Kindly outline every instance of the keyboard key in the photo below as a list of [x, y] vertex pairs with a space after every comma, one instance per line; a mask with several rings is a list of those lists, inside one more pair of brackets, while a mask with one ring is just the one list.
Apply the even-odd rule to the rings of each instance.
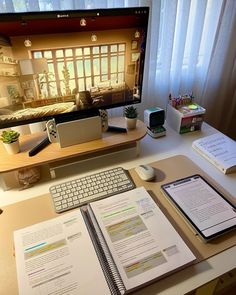
[[135, 185], [132, 180], [127, 171], [120, 167], [112, 169], [90, 175], [70, 181], [54, 186], [50, 187], [50, 192], [54, 205], [56, 213], [60, 213], [76, 207], [81, 206], [93, 201], [110, 196], [135, 188]]

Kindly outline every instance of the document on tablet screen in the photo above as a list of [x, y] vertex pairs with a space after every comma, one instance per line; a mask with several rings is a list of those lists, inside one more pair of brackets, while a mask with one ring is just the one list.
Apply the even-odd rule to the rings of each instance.
[[165, 193], [196, 229], [205, 239], [209, 239], [235, 227], [236, 225], [236, 208], [228, 201], [214, 188], [199, 175], [194, 175], [192, 176], [163, 185], [162, 188]]

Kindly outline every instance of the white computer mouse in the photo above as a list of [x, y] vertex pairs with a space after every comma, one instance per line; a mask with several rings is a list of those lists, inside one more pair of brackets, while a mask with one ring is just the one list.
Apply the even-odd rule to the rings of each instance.
[[154, 167], [152, 167], [148, 165], [141, 165], [135, 168], [135, 170], [136, 172], [142, 180], [147, 181], [148, 181], [152, 180], [155, 176], [155, 172], [153, 168]]

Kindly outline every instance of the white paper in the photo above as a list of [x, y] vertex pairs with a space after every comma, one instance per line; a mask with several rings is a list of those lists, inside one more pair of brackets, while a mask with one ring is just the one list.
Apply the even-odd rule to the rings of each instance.
[[152, 280], [162, 276], [194, 260], [194, 256], [178, 234], [144, 188], [138, 188], [119, 195], [92, 203], [90, 204], [93, 212], [103, 233], [114, 260], [127, 290], [130, 290]]
[[88, 233], [82, 217], [81, 212], [77, 210], [58, 217], [14, 232], [14, 236], [19, 294], [30, 295], [81, 295], [87, 295], [96, 294], [96, 290], [99, 290], [100, 294], [110, 294], [109, 290]]
[[165, 186], [165, 190], [168, 192], [171, 197], [194, 223], [195, 223], [198, 229], [207, 237], [211, 236], [211, 235], [221, 231], [234, 225], [236, 225], [236, 213], [233, 207], [227, 202], [212, 188], [199, 177], [198, 176], [194, 176], [189, 179], [170, 184]]

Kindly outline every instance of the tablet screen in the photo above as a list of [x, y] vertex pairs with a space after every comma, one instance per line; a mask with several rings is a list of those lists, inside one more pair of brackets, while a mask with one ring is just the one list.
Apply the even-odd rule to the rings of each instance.
[[199, 175], [194, 175], [162, 185], [161, 187], [166, 196], [170, 199], [197, 232], [205, 240], [209, 240], [229, 230], [232, 230], [236, 225], [236, 207], [232, 204], [219, 192], [202, 177]]

